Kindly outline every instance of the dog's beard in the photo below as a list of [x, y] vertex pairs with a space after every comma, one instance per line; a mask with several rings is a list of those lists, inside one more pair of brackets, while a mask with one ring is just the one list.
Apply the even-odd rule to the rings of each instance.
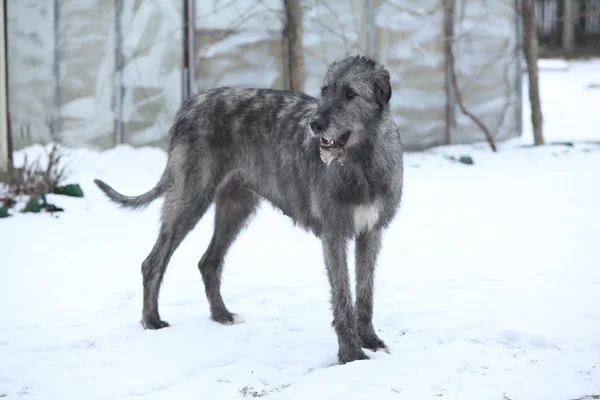
[[341, 147], [330, 149], [325, 149], [321, 147], [320, 150], [320, 157], [323, 162], [328, 166], [329, 166], [332, 161], [336, 159], [341, 163], [344, 157], [345, 152], [343, 147]]
[[323, 137], [319, 137], [320, 155], [323, 162], [328, 165], [334, 160], [337, 160], [341, 165], [345, 155], [345, 147], [347, 144], [351, 134], [350, 130], [346, 132], [340, 136], [336, 139], [327, 139]]

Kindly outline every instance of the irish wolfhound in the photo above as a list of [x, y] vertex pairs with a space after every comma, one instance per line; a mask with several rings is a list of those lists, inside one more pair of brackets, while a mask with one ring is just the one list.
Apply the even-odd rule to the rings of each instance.
[[[335, 62], [328, 67], [319, 100], [299, 92], [264, 89], [218, 88], [194, 96], [183, 102], [171, 128], [167, 165], [157, 185], [146, 193], [135, 197], [122, 195], [100, 180], [94, 182], [109, 198], [124, 207], [135, 209], [144, 207], [160, 196], [164, 196], [160, 231], [153, 249], [142, 264], [143, 284], [143, 327], [156, 330], [170, 325], [159, 317], [158, 304], [159, 289], [169, 260], [186, 235], [192, 230], [210, 205], [215, 202], [214, 233], [207, 249], [198, 264], [213, 320], [226, 325], [242, 322], [240, 318], [228, 310], [221, 295], [221, 282], [224, 260], [229, 248], [255, 212], [261, 199], [265, 199], [291, 218], [294, 223], [315, 234], [322, 241], [324, 260], [331, 287], [332, 323], [338, 339], [340, 363], [368, 358], [362, 348], [388, 352], [386, 345], [376, 334], [372, 323], [373, 309], [374, 272], [384, 230], [395, 216], [401, 200], [403, 180], [403, 159], [400, 134], [392, 118], [389, 103], [392, 94], [389, 72], [373, 60], [360, 56], [352, 56]], [[355, 239], [356, 263], [356, 299], [353, 305], [347, 262], [347, 243]]]

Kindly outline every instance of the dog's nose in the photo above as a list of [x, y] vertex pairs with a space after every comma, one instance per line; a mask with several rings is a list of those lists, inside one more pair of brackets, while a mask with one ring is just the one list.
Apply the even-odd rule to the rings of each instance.
[[320, 117], [318, 117], [311, 121], [310, 126], [311, 130], [316, 134], [319, 134], [323, 132], [327, 127], [327, 123], [325, 119]]

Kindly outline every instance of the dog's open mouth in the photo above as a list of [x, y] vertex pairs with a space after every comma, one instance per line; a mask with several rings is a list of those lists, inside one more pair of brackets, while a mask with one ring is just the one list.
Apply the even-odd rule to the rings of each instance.
[[323, 162], [325, 162], [328, 166], [334, 159], [338, 159], [338, 162], [341, 162], [344, 157], [345, 152], [344, 149], [345, 144], [347, 143], [351, 133], [350, 131], [347, 131], [337, 139], [332, 139], [320, 138], [320, 156]]
[[320, 147], [325, 150], [332, 150], [337, 148], [342, 147], [346, 144], [348, 140], [350, 135], [350, 131], [347, 131], [341, 136], [337, 139], [328, 139], [321, 137], [320, 140]]

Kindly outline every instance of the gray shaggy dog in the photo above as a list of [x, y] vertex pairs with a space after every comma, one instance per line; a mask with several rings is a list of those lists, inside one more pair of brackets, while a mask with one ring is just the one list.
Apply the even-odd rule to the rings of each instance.
[[[323, 255], [331, 288], [332, 324], [338, 339], [338, 356], [340, 364], [368, 358], [362, 348], [388, 352], [387, 345], [377, 336], [372, 322], [373, 310], [374, 274], [383, 232], [395, 216], [401, 201], [403, 181], [403, 154], [400, 134], [393, 120], [389, 104], [392, 93], [389, 71], [375, 61], [363, 56], [351, 56], [332, 63], [327, 70], [318, 100], [301, 92], [266, 89], [218, 88], [198, 94], [183, 102], [171, 128], [167, 164], [162, 176], [154, 188], [139, 196], [124, 196], [100, 180], [93, 181], [113, 201], [126, 208], [139, 209], [164, 196], [160, 232], [153, 248], [142, 264], [143, 284], [143, 326], [148, 329], [160, 329], [170, 325], [159, 316], [158, 295], [170, 257], [214, 201], [215, 205], [214, 232], [209, 245], [198, 264], [213, 320], [226, 325], [242, 322], [241, 318], [228, 310], [221, 295], [221, 279], [225, 257], [231, 245], [255, 213], [261, 200], [265, 199], [293, 220], [295, 224], [313, 233], [322, 241]], [[352, 298], [347, 260], [347, 244], [355, 239], [356, 279], [356, 300]]]

